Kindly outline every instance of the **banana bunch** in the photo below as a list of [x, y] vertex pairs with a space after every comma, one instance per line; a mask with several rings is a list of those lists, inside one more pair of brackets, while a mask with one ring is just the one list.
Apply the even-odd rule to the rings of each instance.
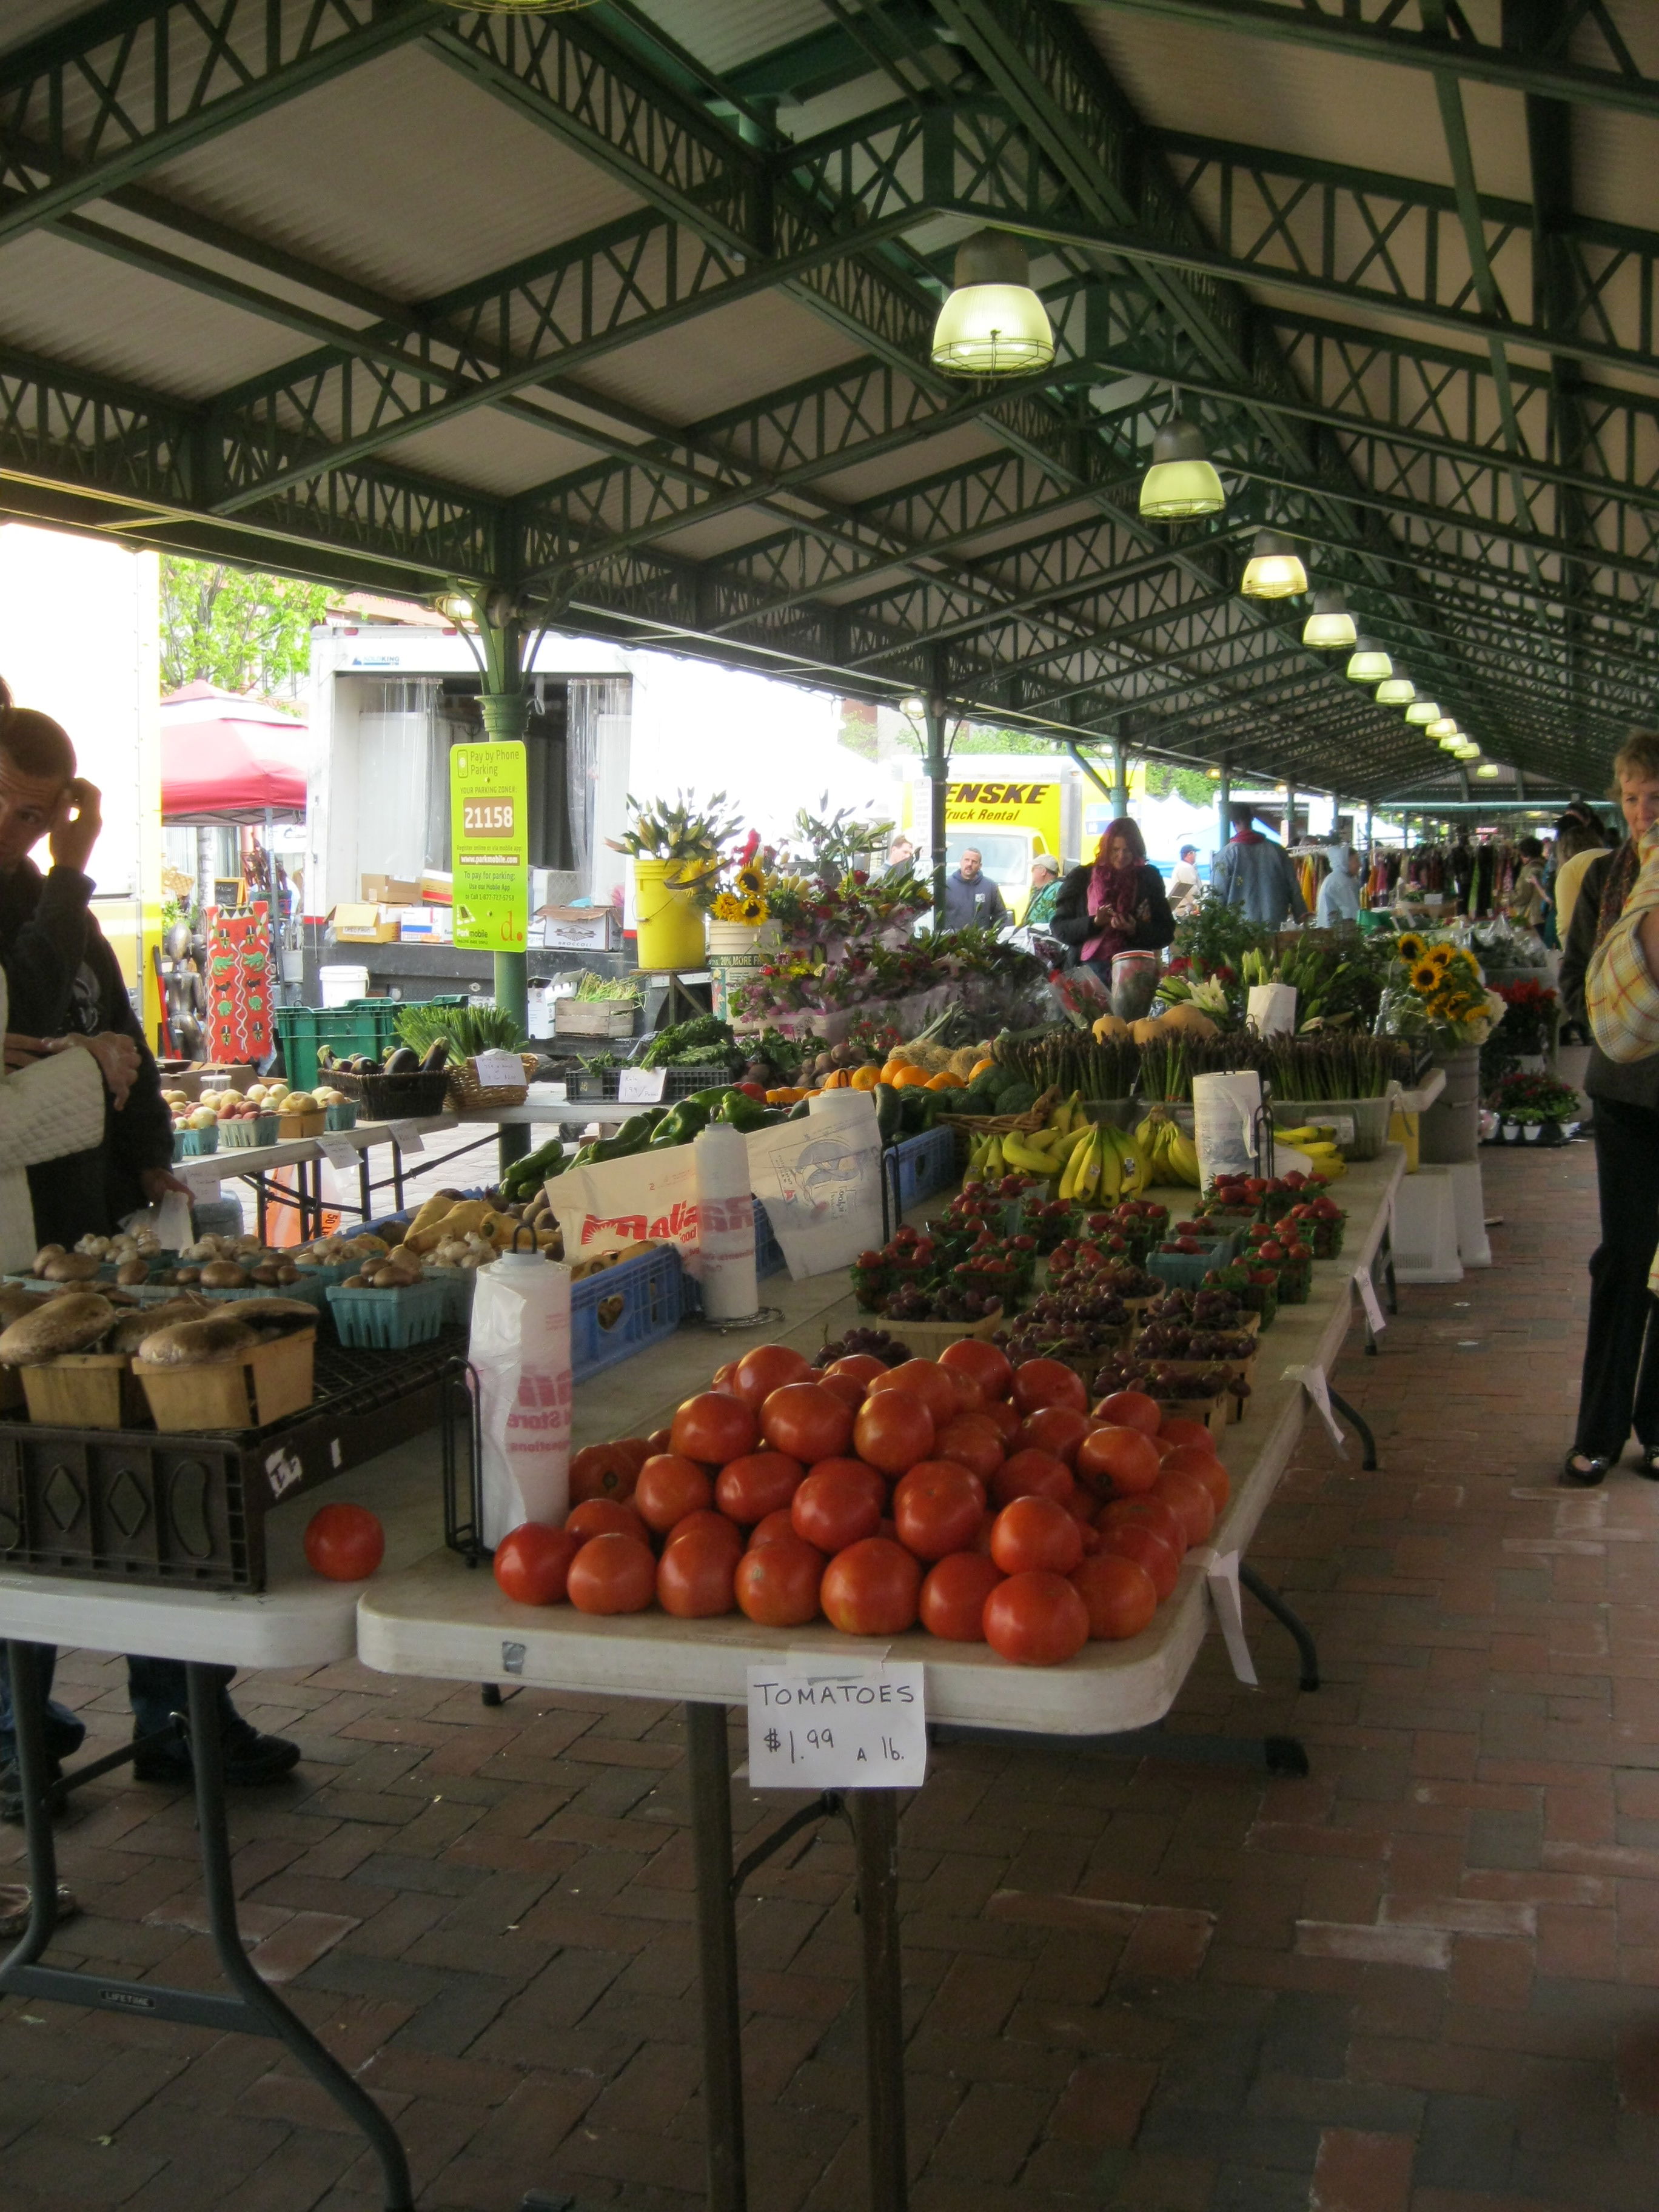
[[1275, 1129], [1275, 1141], [1294, 1146], [1309, 1158], [1317, 1172], [1334, 1180], [1347, 1171], [1346, 1160], [1334, 1139], [1334, 1129], [1329, 1126], [1309, 1125], [1301, 1127]]
[[1150, 1164], [1135, 1136], [1110, 1124], [1087, 1127], [1080, 1142], [1075, 1142], [1057, 1195], [1085, 1206], [1106, 1206], [1143, 1193], [1152, 1180]]
[[999, 1181], [1006, 1172], [1000, 1137], [993, 1131], [980, 1137], [973, 1146], [963, 1176], [964, 1186], [981, 1181]]
[[1070, 1108], [1057, 1109], [1055, 1116], [1045, 1128], [1030, 1133], [1010, 1133], [1002, 1139], [1002, 1157], [1007, 1167], [1018, 1172], [1060, 1180], [1064, 1195], [1064, 1179], [1073, 1155], [1085, 1145], [1093, 1133], [1087, 1121], [1079, 1117], [1077, 1127], [1073, 1127]]
[[1174, 1119], [1162, 1109], [1155, 1107], [1134, 1133], [1134, 1141], [1150, 1164], [1149, 1181], [1155, 1183], [1183, 1184], [1200, 1188], [1201, 1180], [1196, 1147]]

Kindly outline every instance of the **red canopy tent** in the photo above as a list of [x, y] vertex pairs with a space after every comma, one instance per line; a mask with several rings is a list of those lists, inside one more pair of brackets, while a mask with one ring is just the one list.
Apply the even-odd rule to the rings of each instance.
[[162, 820], [167, 825], [262, 825], [270, 821], [305, 818], [309, 735], [307, 726], [204, 684], [173, 694], [163, 702], [161, 722]]

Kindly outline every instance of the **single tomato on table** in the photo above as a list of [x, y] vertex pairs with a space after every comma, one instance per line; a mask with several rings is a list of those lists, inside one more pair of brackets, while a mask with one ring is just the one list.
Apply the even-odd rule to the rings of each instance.
[[737, 1568], [734, 1583], [737, 1602], [745, 1616], [760, 1625], [779, 1628], [803, 1625], [817, 1617], [824, 1563], [823, 1554], [802, 1540], [786, 1538], [746, 1553]]
[[751, 1347], [733, 1366], [728, 1386], [732, 1393], [757, 1413], [766, 1397], [781, 1386], [812, 1380], [814, 1371], [804, 1356], [791, 1347], [775, 1344], [763, 1344]]
[[1051, 1454], [1029, 1449], [1015, 1452], [994, 1473], [989, 1487], [995, 1503], [1004, 1506], [1024, 1496], [1042, 1496], [1063, 1504], [1077, 1487], [1066, 1462]]
[[1013, 1368], [1000, 1348], [985, 1340], [967, 1338], [956, 1340], [941, 1350], [938, 1364], [947, 1370], [963, 1372], [977, 1382], [988, 1401], [1006, 1400], [1012, 1385]]
[[565, 1528], [582, 1542], [601, 1534], [622, 1534], [647, 1541], [647, 1526], [631, 1504], [621, 1504], [611, 1499], [595, 1499], [574, 1507], [567, 1518]]
[[704, 1468], [681, 1455], [665, 1454], [647, 1458], [629, 1504], [646, 1526], [658, 1534], [666, 1534], [691, 1512], [706, 1510], [713, 1504], [714, 1486]]
[[493, 1561], [494, 1577], [505, 1595], [514, 1602], [527, 1605], [550, 1605], [566, 1601], [568, 1566], [581, 1547], [582, 1540], [565, 1528], [554, 1528], [540, 1523], [526, 1522], [509, 1532], [496, 1547]]
[[787, 1510], [807, 1470], [800, 1461], [779, 1451], [755, 1451], [733, 1460], [722, 1468], [714, 1486], [718, 1510], [746, 1526], [757, 1523], [773, 1512]]
[[647, 1542], [623, 1532], [596, 1534], [583, 1544], [569, 1565], [567, 1589], [571, 1603], [581, 1613], [603, 1616], [641, 1612], [651, 1604], [655, 1595], [657, 1562]]
[[1143, 1565], [1122, 1553], [1104, 1550], [1084, 1560], [1069, 1578], [1083, 1600], [1089, 1616], [1089, 1634], [1092, 1640], [1123, 1640], [1139, 1633], [1152, 1621], [1158, 1601], [1158, 1590]]
[[972, 1550], [985, 1507], [984, 1486], [969, 1469], [945, 1459], [921, 1462], [899, 1480], [892, 1498], [893, 1517], [899, 1541], [923, 1562], [934, 1562], [953, 1553]]
[[1084, 1598], [1063, 1574], [1042, 1570], [1028, 1570], [1013, 1574], [991, 1591], [985, 1600], [982, 1617], [985, 1639], [1000, 1656], [1015, 1664], [1045, 1666], [1062, 1663], [1074, 1656], [1089, 1639], [1090, 1615]]
[[911, 1466], [933, 1455], [935, 1448], [936, 1424], [926, 1401], [911, 1393], [890, 1389], [872, 1392], [857, 1414], [854, 1432], [854, 1446], [858, 1456], [882, 1473], [895, 1477], [904, 1474]]
[[726, 1542], [704, 1530], [667, 1545], [656, 1568], [656, 1597], [664, 1612], [678, 1619], [714, 1618], [732, 1612], [736, 1605], [734, 1582], [738, 1559]]
[[1029, 1496], [1015, 1499], [998, 1514], [991, 1535], [991, 1558], [1009, 1576], [1031, 1570], [1048, 1571], [1062, 1576], [1074, 1569], [1084, 1555], [1083, 1538], [1079, 1522], [1065, 1506], [1047, 1497]]
[[706, 1466], [721, 1467], [754, 1449], [759, 1434], [756, 1412], [737, 1397], [710, 1391], [684, 1401], [677, 1410], [670, 1430], [672, 1451]]
[[921, 1626], [941, 1639], [967, 1642], [984, 1641], [983, 1611], [986, 1597], [1005, 1578], [993, 1560], [980, 1552], [969, 1551], [951, 1553], [933, 1565], [923, 1581], [918, 1603]]
[[1081, 1413], [1088, 1412], [1089, 1393], [1080, 1376], [1070, 1367], [1058, 1360], [1042, 1358], [1025, 1361], [1013, 1370], [1012, 1390], [1013, 1403], [1025, 1419], [1046, 1407], [1068, 1407]]
[[877, 1535], [862, 1540], [836, 1555], [825, 1569], [819, 1595], [823, 1610], [834, 1626], [851, 1635], [894, 1635], [911, 1626], [915, 1620], [922, 1571], [916, 1559], [899, 1543]]
[[312, 1517], [304, 1533], [303, 1546], [308, 1565], [322, 1577], [340, 1582], [356, 1582], [372, 1576], [384, 1558], [385, 1532], [376, 1515], [356, 1504], [340, 1503], [324, 1505]]
[[886, 1486], [881, 1475], [860, 1461], [839, 1457], [822, 1462], [809, 1473], [792, 1499], [790, 1512], [794, 1531], [829, 1556], [878, 1531], [886, 1501]]
[[844, 1455], [851, 1441], [855, 1412], [844, 1400], [817, 1381], [789, 1382], [769, 1394], [760, 1407], [761, 1431], [765, 1443], [776, 1451], [788, 1455], [809, 1468], [820, 1461]]

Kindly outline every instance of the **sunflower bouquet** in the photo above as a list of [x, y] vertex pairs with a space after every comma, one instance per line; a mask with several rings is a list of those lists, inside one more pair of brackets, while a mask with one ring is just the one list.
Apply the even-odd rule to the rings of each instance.
[[1443, 1048], [1484, 1042], [1504, 1012], [1504, 1000], [1486, 988], [1479, 962], [1469, 950], [1445, 941], [1430, 943], [1416, 932], [1407, 932], [1395, 942], [1395, 971], [1384, 992], [1376, 1024], [1378, 1034], [1424, 1036]]
[[741, 844], [723, 854], [715, 854], [694, 874], [688, 872], [682, 884], [695, 903], [717, 922], [758, 927], [772, 917], [772, 895], [777, 878], [775, 855], [763, 846], [758, 833], [750, 830]]

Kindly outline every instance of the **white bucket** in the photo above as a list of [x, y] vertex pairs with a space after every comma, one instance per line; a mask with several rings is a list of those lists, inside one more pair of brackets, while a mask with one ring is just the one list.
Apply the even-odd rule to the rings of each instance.
[[707, 961], [711, 981], [711, 1008], [715, 1018], [728, 1021], [732, 1019], [731, 994], [754, 979], [778, 948], [779, 934], [776, 924], [770, 922], [757, 925], [708, 921], [707, 933]]
[[325, 1010], [340, 1007], [368, 996], [368, 971], [365, 965], [326, 965], [319, 968], [319, 975], [322, 1006]]

